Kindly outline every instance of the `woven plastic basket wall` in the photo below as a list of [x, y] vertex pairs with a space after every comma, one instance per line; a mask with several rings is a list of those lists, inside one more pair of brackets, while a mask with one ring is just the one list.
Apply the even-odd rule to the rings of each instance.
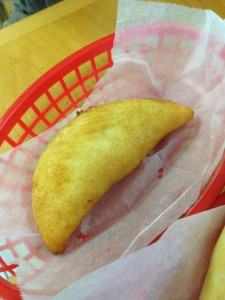
[[[33, 137], [37, 136], [41, 132], [51, 127], [64, 118], [81, 104], [90, 94], [95, 84], [108, 68], [112, 66], [111, 50], [113, 45], [114, 35], [110, 35], [93, 43], [78, 51], [55, 66], [40, 78], [21, 95], [0, 120], [0, 145], [7, 149], [14, 147]], [[16, 285], [12, 284], [5, 280], [8, 277], [15, 276], [14, 270], [17, 266], [5, 262], [6, 259], [3, 255], [0, 259], [0, 271], [2, 276], [0, 278], [0, 297], [7, 299], [21, 299]], [[0, 241], [2, 252], [6, 253], [12, 241]], [[16, 252], [10, 253], [8, 257], [16, 257]], [[19, 136], [16, 141], [14, 136]]]
[[[9, 149], [22, 143], [32, 137], [49, 128], [65, 117], [89, 96], [95, 84], [106, 70], [113, 65], [111, 56], [111, 52], [113, 45], [114, 35], [110, 35], [90, 45], [75, 53], [58, 64], [45, 74], [23, 93], [0, 120], [0, 145], [4, 145], [4, 149]], [[225, 202], [223, 194], [216, 202], [217, 198], [224, 185], [225, 171], [225, 156], [224, 156], [219, 167], [215, 171], [212, 177], [211, 183], [203, 190], [196, 204], [188, 211], [186, 215], [193, 214], [208, 209], [213, 206], [221, 205]], [[0, 277], [0, 297], [7, 299], [21, 299], [16, 285], [10, 283], [3, 278], [11, 275], [15, 276], [14, 268], [18, 267], [7, 262], [3, 255], [0, 259], [0, 272], [2, 272], [2, 277]], [[159, 44], [167, 37], [163, 27], [160, 27], [151, 33], [158, 36]], [[181, 29], [177, 30], [173, 27], [167, 28], [166, 32], [178, 37], [184, 33]], [[1, 245], [1, 249], [7, 251], [12, 244], [12, 241], [6, 240]], [[13, 139], [15, 130], [17, 131], [18, 140]], [[9, 254], [14, 258], [17, 256], [16, 251]], [[193, 40], [194, 36], [190, 31], [189, 37]], [[24, 259], [28, 259], [31, 255], [30, 251]], [[15, 241], [15, 247], [18, 246]]]

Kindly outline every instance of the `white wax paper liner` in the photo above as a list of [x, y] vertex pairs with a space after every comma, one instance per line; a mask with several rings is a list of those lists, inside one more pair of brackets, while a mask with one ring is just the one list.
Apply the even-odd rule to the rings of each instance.
[[220, 233], [225, 223], [225, 206], [189, 217], [175, 222], [166, 232], [158, 242], [149, 247], [144, 248], [118, 260], [85, 276], [62, 291], [55, 297], [53, 297], [54, 300], [69, 299], [89, 300], [94, 298], [101, 300], [137, 300], [147, 300], [151, 299], [156, 300], [198, 300], [201, 292], [202, 287], [208, 267], [212, 251]]
[[[170, 99], [193, 108], [195, 112], [195, 118], [185, 126], [164, 139], [149, 156], [147, 156], [135, 171], [109, 191], [90, 213], [75, 233], [70, 242], [69, 248], [64, 255], [55, 257], [48, 253], [40, 238], [33, 221], [31, 209], [31, 184], [32, 174], [38, 159], [47, 142], [66, 121], [61, 123], [34, 139], [1, 156], [0, 165], [1, 183], [0, 232], [5, 239], [5, 244], [0, 247], [4, 253], [8, 251], [12, 255], [24, 258], [20, 265], [18, 279], [22, 291], [34, 295], [53, 295], [82, 276], [118, 258], [141, 248], [176, 220], [196, 201], [200, 190], [208, 179], [221, 157], [224, 145], [225, 101], [224, 103], [225, 79], [224, 22], [213, 13], [208, 11], [193, 10], [173, 5], [126, 1], [120, 1], [119, 6], [117, 28], [113, 54], [114, 65], [100, 81], [91, 97], [86, 101], [85, 106], [95, 105], [123, 98], [142, 98], [157, 97]], [[86, 242], [77, 247], [84, 239]], [[219, 35], [222, 40], [216, 40]]]

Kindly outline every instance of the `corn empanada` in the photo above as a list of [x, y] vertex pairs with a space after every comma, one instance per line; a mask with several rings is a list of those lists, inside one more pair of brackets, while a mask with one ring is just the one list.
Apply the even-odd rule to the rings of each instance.
[[166, 135], [187, 122], [193, 117], [193, 111], [189, 108], [167, 100], [138, 99], [121, 100], [91, 108], [81, 114], [60, 130], [47, 146], [40, 158], [33, 177], [32, 204], [33, 212], [37, 227], [48, 249], [53, 253], [62, 253], [65, 249], [67, 241], [73, 232], [96, 202], [117, 182], [134, 170], [140, 162], [157, 143]]

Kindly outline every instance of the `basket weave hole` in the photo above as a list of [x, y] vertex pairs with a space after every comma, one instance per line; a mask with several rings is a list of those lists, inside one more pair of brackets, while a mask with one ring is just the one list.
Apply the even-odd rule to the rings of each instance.
[[107, 68], [106, 68], [102, 71], [98, 72], [98, 74], [99, 78], [103, 77], [105, 74], [107, 70]]
[[146, 54], [146, 57], [149, 63], [153, 63], [156, 62], [157, 64], [157, 53], [155, 52], [148, 52], [150, 53]]
[[[19, 166], [22, 166], [27, 164], [27, 153], [23, 151], [23, 148], [21, 147], [15, 148], [11, 155], [10, 159], [10, 163], [14, 163]], [[7, 171], [7, 174], [5, 174], [6, 182], [10, 182], [10, 175]], [[19, 178], [18, 177], [17, 182], [20, 181], [21, 178]]]
[[92, 78], [87, 79], [84, 83], [86, 90], [89, 91], [95, 86], [96, 82], [96, 80], [94, 76], [90, 77]]
[[109, 61], [108, 60], [108, 56], [107, 52], [105, 52], [99, 55], [94, 58], [97, 69], [98, 69], [106, 65], [106, 63], [107, 65]]
[[65, 111], [68, 107], [72, 105], [69, 99], [67, 99], [69, 98], [65, 96], [65, 97], [58, 102], [57, 103], [58, 107], [63, 111]]
[[13, 128], [8, 135], [14, 142], [18, 142], [22, 135], [24, 134], [25, 130], [17, 123]]
[[36, 113], [32, 108], [29, 108], [21, 118], [21, 119], [28, 127], [38, 118], [39, 118]]
[[57, 98], [64, 93], [64, 90], [60, 82], [58, 82], [56, 83], [48, 89], [52, 97], [55, 99]]
[[59, 113], [55, 108], [50, 109], [47, 113], [46, 113], [44, 117], [45, 117], [45, 119], [51, 123], [53, 123], [56, 119], [57, 117], [58, 119]]
[[79, 86], [77, 87], [70, 92], [71, 96], [72, 96], [73, 100], [77, 100], [78, 99], [84, 95], [84, 92], [81, 86]]
[[16, 252], [21, 259], [22, 256], [22, 258], [28, 255], [29, 254], [29, 250], [28, 249], [24, 243], [20, 243], [15, 246], [14, 247], [14, 248]]
[[35, 106], [37, 107], [40, 112], [43, 112], [46, 108], [47, 107], [50, 105], [50, 102], [47, 96], [45, 95], [47, 94], [43, 94], [42, 96], [38, 98], [35, 102]]
[[156, 49], [158, 45], [159, 40], [158, 36], [152, 35], [150, 35], [146, 37], [146, 43], [149, 48], [151, 48]]
[[49, 126], [41, 120], [39, 120], [37, 124], [36, 124], [32, 130], [36, 135], [38, 135], [45, 131], [45, 130], [49, 128]]
[[174, 48], [172, 49], [176, 48], [177, 40], [177, 38], [173, 36], [165, 36], [164, 39], [164, 46], [167, 48]]
[[4, 261], [7, 265], [11, 265], [9, 264], [12, 263], [15, 258], [11, 251], [8, 249], [3, 249], [5, 250], [1, 250], [1, 256]]
[[[0, 272], [0, 277], [5, 278], [3, 279], [8, 280], [8, 278], [12, 276], [10, 273], [11, 272]], [[1, 298], [0, 297], [0, 299], [1, 299]]]
[[67, 75], [63, 77], [63, 79], [67, 87], [69, 87], [73, 85], [74, 83], [78, 82], [78, 79], [76, 75], [75, 71], [73, 71], [67, 74]]
[[3, 141], [3, 142], [0, 146], [0, 154], [5, 152], [11, 149], [12, 147], [7, 141]]
[[78, 67], [80, 73], [82, 77], [86, 77], [84, 76], [93, 72], [93, 69], [90, 61], [88, 61], [84, 63]]
[[34, 256], [32, 257], [28, 260], [28, 261], [34, 265], [37, 269], [41, 268], [44, 264], [44, 262], [38, 258]]

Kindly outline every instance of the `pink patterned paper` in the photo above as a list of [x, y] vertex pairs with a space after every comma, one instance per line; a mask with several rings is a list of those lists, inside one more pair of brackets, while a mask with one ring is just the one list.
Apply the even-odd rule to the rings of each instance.
[[[5, 242], [1, 247], [1, 256], [11, 256], [8, 263], [16, 259], [20, 265], [18, 272], [18, 282], [24, 297], [30, 299], [42, 296], [51, 297], [73, 282], [85, 275], [117, 259], [142, 248], [183, 214], [196, 200], [202, 187], [204, 186], [221, 157], [224, 146], [225, 133], [223, 127], [225, 120], [225, 104], [224, 100], [225, 90], [225, 50], [224, 23], [211, 12], [195, 11], [172, 5], [132, 1], [119, 1], [117, 29], [113, 52], [114, 65], [98, 83], [93, 93], [85, 103], [84, 108], [123, 98], [166, 98], [191, 107], [195, 110], [195, 116], [192, 121], [163, 140], [129, 176], [116, 185], [106, 194], [86, 217], [69, 242], [67, 250], [64, 255], [54, 256], [47, 251], [36, 229], [31, 210], [31, 185], [32, 175], [39, 157], [50, 138], [69, 120], [63, 121], [41, 135], [0, 156], [0, 232]], [[219, 31], [221, 39], [216, 40]]]

